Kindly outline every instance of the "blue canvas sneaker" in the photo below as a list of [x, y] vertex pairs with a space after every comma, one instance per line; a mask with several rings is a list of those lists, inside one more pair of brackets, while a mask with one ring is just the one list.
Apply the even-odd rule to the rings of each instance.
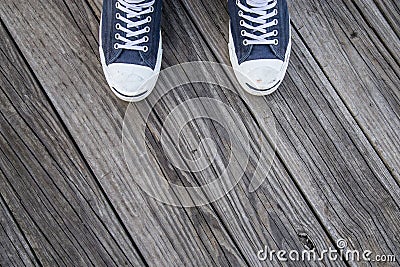
[[100, 53], [101, 61], [105, 75], [107, 81], [114, 93], [120, 98], [126, 101], [139, 101], [149, 95], [156, 83], [161, 66], [162, 50], [162, 41], [160, 29], [162, 2], [161, 0], [104, 0], [100, 28]]
[[288, 65], [291, 48], [290, 25], [288, 8], [286, 0], [228, 0], [228, 4], [230, 17], [230, 37], [229, 45], [230, 59], [237, 78], [239, 82], [246, 91], [255, 95], [266, 95], [271, 93], [277, 89], [283, 80]]

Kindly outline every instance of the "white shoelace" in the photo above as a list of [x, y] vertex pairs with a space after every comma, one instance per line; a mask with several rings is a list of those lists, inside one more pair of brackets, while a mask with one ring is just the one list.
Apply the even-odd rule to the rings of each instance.
[[[125, 49], [142, 51], [147, 52], [149, 47], [143, 44], [149, 41], [149, 37], [146, 35], [139, 39], [137, 38], [142, 35], [150, 32], [150, 27], [148, 26], [140, 30], [137, 29], [138, 27], [151, 22], [151, 16], [144, 16], [154, 11], [153, 3], [154, 5], [155, 0], [150, 1], [142, 0], [117, 0], [116, 4], [116, 8], [122, 12], [120, 13], [116, 12], [116, 19], [126, 23], [126, 27], [124, 27], [118, 23], [115, 25], [116, 29], [125, 33], [125, 37], [118, 33], [115, 35], [115, 39], [122, 43], [115, 43], [114, 46], [115, 49]], [[138, 18], [138, 21], [131, 21], [132, 18]]]
[[[272, 20], [271, 22], [267, 22], [267, 20], [277, 15], [278, 13], [277, 9], [275, 8], [277, 4], [277, 0], [245, 0], [249, 7], [242, 4], [237, 0], [237, 6], [241, 9], [237, 14], [242, 18], [239, 25], [253, 32], [251, 33], [245, 30], [241, 30], [241, 35], [248, 38], [243, 41], [243, 45], [257, 45], [261, 44], [268, 45], [278, 45], [278, 38], [270, 38], [278, 35], [278, 30], [268, 31], [268, 27], [269, 28], [278, 24], [278, 20], [276, 19]], [[251, 25], [245, 21], [249, 21], [253, 23], [253, 25]], [[253, 34], [260, 31], [261, 35]], [[245, 13], [251, 14], [247, 16]], [[252, 16], [253, 13], [257, 16]], [[257, 25], [259, 26], [252, 26]]]

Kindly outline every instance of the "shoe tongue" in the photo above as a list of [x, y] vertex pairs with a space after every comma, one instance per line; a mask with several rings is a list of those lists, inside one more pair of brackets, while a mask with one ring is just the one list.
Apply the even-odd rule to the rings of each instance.
[[118, 57], [114, 62], [115, 63], [129, 63], [127, 64], [134, 62], [138, 65], [145, 65], [143, 60], [140, 54], [140, 51], [134, 50], [123, 49]]
[[270, 45], [253, 45], [252, 48], [251, 52], [249, 56], [246, 60], [268, 59], [278, 59], [277, 55], [276, 55], [274, 50], [272, 49]]

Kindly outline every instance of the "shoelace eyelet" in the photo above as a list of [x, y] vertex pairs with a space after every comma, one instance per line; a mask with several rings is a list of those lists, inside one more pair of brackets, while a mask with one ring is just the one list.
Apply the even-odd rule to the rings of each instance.
[[[147, 26], [143, 28], [139, 26], [148, 23], [152, 22], [152, 17], [149, 13], [155, 12], [154, 6], [150, 5], [150, 6], [142, 0], [116, 0], [115, 7], [121, 11], [116, 10], [115, 18], [122, 21], [128, 24], [124, 24], [116, 23], [115, 26], [116, 30], [125, 32], [128, 35], [125, 39], [121, 34], [117, 33], [115, 35], [115, 39], [124, 43], [118, 43], [118, 42], [114, 44], [114, 49], [140, 50], [146, 53], [150, 48], [147, 46], [143, 46], [143, 44], [149, 42], [150, 37], [143, 33], [148, 33], [151, 31], [151, 27]], [[130, 19], [137, 16], [138, 20], [136, 22]], [[140, 15], [144, 13], [149, 15], [147, 17]], [[130, 37], [136, 40], [130, 40], [129, 36]]]
[[[242, 18], [239, 23], [243, 30], [240, 31], [241, 36], [245, 36], [249, 38], [243, 41], [243, 45], [256, 45], [260, 44], [267, 45], [278, 45], [278, 39], [269, 38], [274, 36], [278, 36], [278, 31], [270, 28], [279, 24], [278, 18], [272, 19], [274, 16], [278, 15], [278, 11], [277, 0], [274, 0], [272, 4], [270, 0], [248, 0], [244, 1], [240, 0], [235, 0], [238, 7], [238, 16]], [[250, 20], [249, 24], [246, 23]], [[264, 13], [259, 13], [262, 11]], [[251, 31], [244, 31], [249, 30]]]

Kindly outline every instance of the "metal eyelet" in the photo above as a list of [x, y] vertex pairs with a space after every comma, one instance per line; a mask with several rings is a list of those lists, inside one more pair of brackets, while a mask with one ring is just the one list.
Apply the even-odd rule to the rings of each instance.
[[241, 31], [241, 36], [245, 36], [246, 35], [246, 31], [244, 30]]
[[243, 11], [241, 10], [240, 11], [239, 9], [238, 14], [241, 18], [243, 15]]
[[116, 19], [120, 19], [120, 14], [118, 13], [116, 13]]
[[148, 42], [149, 41], [149, 37], [147, 36], [144, 37], [144, 42]]
[[274, 39], [274, 45], [276, 45], [276, 47], [279, 43], [278, 39]]
[[278, 30], [274, 30], [273, 32], [273, 36], [277, 36], [278, 34]]
[[117, 8], [121, 7], [120, 6], [119, 2], [116, 2], [115, 7]]
[[143, 48], [143, 52], [146, 52], [144, 53], [148, 52], [149, 49], [148, 46], [144, 46]]
[[238, 5], [240, 5], [240, 0], [237, 0], [236, 3]]
[[150, 6], [150, 11], [151, 13], [154, 12], [154, 7], [152, 6]]
[[278, 25], [278, 20], [276, 19], [274, 19], [273, 23], [274, 21], [274, 25]]
[[115, 35], [115, 39], [118, 40], [119, 40], [120, 36], [120, 34], [116, 33]]
[[118, 43], [115, 43], [114, 45], [114, 49], [117, 50], [119, 49], [119, 47]]
[[152, 20], [151, 16], [148, 16], [147, 18], [147, 22], [151, 22]]
[[146, 33], [150, 32], [151, 28], [148, 26], [145, 27], [145, 31]]
[[115, 26], [117, 30], [119, 30], [121, 26], [118, 22]]
[[245, 22], [244, 20], [240, 20], [240, 26], [244, 26]]
[[246, 46], [248, 45], [248, 41], [247, 40], [243, 40], [243, 45]]

